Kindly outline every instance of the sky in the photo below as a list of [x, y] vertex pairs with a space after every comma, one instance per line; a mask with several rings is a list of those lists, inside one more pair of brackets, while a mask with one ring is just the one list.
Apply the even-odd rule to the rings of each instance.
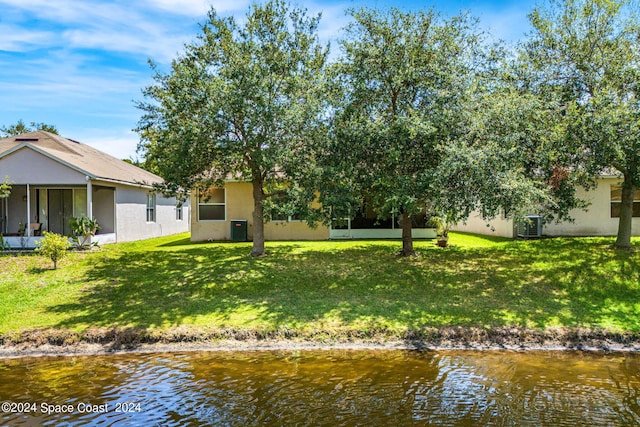
[[[54, 125], [63, 136], [85, 143], [119, 158], [140, 158], [135, 149], [140, 139], [134, 130], [142, 114], [135, 103], [143, 100], [142, 89], [153, 83], [153, 73], [147, 61], [152, 59], [162, 71], [169, 71], [171, 61], [181, 53], [184, 45], [195, 40], [211, 6], [222, 16], [233, 16], [242, 21], [252, 0], [0, 0], [0, 126], [9, 126], [21, 119], [28, 124], [32, 122]], [[495, 38], [515, 43], [530, 30], [527, 15], [536, 4], [535, 0], [426, 0], [422, 1], [362, 0], [314, 0], [293, 2], [308, 9], [309, 14], [323, 13], [318, 34], [323, 41], [332, 43], [332, 49], [336, 49], [341, 30], [350, 21], [345, 12], [348, 8], [371, 7], [382, 9], [394, 6], [410, 10], [434, 8], [446, 17], [465, 10], [480, 20], [480, 26]]]

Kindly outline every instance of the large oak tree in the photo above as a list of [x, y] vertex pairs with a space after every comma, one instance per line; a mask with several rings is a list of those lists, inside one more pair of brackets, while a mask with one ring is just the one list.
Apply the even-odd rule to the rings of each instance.
[[[252, 5], [242, 25], [231, 18], [222, 18], [212, 9], [197, 41], [186, 46], [184, 53], [172, 62], [171, 73], [163, 74], [157, 71], [154, 84], [143, 91], [148, 101], [138, 106], [145, 112], [137, 128], [141, 136], [140, 148], [150, 166], [166, 180], [165, 190], [173, 193], [221, 182], [231, 177], [252, 182], [253, 188], [253, 256], [264, 255], [264, 238], [265, 204], [268, 199], [283, 200], [290, 205], [293, 196], [308, 202], [313, 199], [313, 189], [302, 189], [297, 179], [311, 164], [307, 147], [324, 117], [322, 82], [328, 49], [319, 43], [317, 29], [320, 17], [308, 17], [304, 10], [292, 8], [282, 0], [274, 0], [262, 5]], [[288, 197], [280, 197], [286, 192]]]
[[519, 96], [511, 97], [500, 80], [499, 65], [504, 56], [504, 50], [488, 44], [483, 34], [477, 29], [476, 20], [463, 14], [445, 20], [434, 11], [404, 12], [397, 9], [382, 12], [364, 9], [352, 12], [354, 23], [348, 27], [346, 37], [342, 42], [343, 54], [336, 66], [338, 84], [343, 93], [337, 109], [334, 144], [330, 151], [333, 159], [342, 165], [340, 179], [357, 191], [368, 193], [380, 217], [395, 215], [400, 218], [403, 245], [400, 254], [407, 257], [414, 254], [412, 238], [413, 218], [422, 210], [437, 214], [447, 224], [465, 220], [473, 210], [479, 210], [487, 221], [506, 209], [513, 216], [522, 216], [534, 205], [551, 199], [546, 183], [533, 180], [526, 172], [522, 156], [517, 156], [517, 126], [527, 127], [523, 119], [505, 126], [499, 110], [513, 112], [512, 117], [522, 117], [514, 111], [527, 104]]
[[634, 193], [640, 186], [640, 108], [638, 83], [640, 79], [640, 23], [628, 0], [550, 0], [546, 6], [535, 8], [530, 17], [534, 30], [523, 51], [527, 66], [531, 71], [526, 81], [529, 90], [538, 97], [558, 103], [563, 107], [557, 112], [565, 121], [566, 136], [556, 142], [575, 155], [576, 170], [586, 172], [594, 179], [600, 174], [615, 171], [622, 180], [622, 199], [617, 237], [615, 247], [630, 248]]
[[339, 83], [343, 91], [336, 119], [335, 158], [342, 161], [357, 188], [364, 189], [373, 200], [379, 216], [399, 216], [402, 229], [402, 255], [407, 256], [414, 254], [412, 239], [412, 217], [434, 201], [439, 191], [435, 172], [442, 159], [441, 144], [456, 138], [467, 95], [479, 40], [471, 21], [464, 16], [458, 16], [446, 21], [433, 11], [405, 12], [395, 9], [383, 12], [368, 9], [352, 10], [354, 22], [348, 27], [342, 45], [343, 54], [336, 67]]

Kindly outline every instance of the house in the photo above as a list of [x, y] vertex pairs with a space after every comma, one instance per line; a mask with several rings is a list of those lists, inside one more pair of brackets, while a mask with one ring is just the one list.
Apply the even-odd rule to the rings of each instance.
[[[499, 217], [492, 220], [487, 224], [478, 214], [472, 214], [467, 220], [465, 224], [459, 224], [451, 229], [462, 231], [508, 237], [517, 237], [528, 234], [532, 236], [537, 234], [551, 236], [613, 236], [617, 234], [621, 199], [621, 178], [612, 174], [600, 176], [597, 180], [597, 186], [588, 192], [581, 188], [577, 188], [577, 197], [590, 203], [586, 211], [581, 209], [570, 211], [574, 222], [544, 223], [536, 218], [536, 212], [530, 212], [535, 221], [529, 226], [537, 229], [539, 224], [539, 233], [533, 229], [528, 233], [523, 231], [523, 227], [516, 227], [513, 220]], [[640, 191], [636, 191], [633, 212], [633, 218], [640, 218]], [[632, 235], [640, 235], [640, 220], [633, 219], [632, 224]]]
[[[254, 205], [251, 182], [227, 180], [222, 187], [208, 189], [204, 191], [194, 190], [191, 194], [191, 204], [194, 210], [191, 220], [191, 241], [222, 240], [253, 240], [253, 209]], [[331, 226], [320, 224], [313, 229], [303, 219], [295, 216], [286, 218], [273, 218], [264, 225], [265, 240], [313, 240], [375, 238], [401, 238], [401, 229], [396, 218], [385, 220], [378, 220], [371, 206], [365, 204], [352, 218], [336, 219]], [[433, 238], [437, 235], [434, 228], [427, 228], [423, 218], [414, 225], [413, 234], [414, 238]], [[246, 233], [239, 239], [232, 229], [239, 225], [246, 225]]]
[[69, 220], [73, 217], [88, 217], [96, 219], [101, 228], [94, 240], [100, 243], [108, 243], [138, 240], [189, 231], [189, 204], [179, 205], [174, 198], [167, 198], [153, 191], [152, 185], [163, 181], [160, 177], [84, 144], [44, 131], [37, 131], [0, 140], [0, 180], [8, 178], [12, 188], [10, 196], [0, 200], [0, 231], [12, 247], [34, 247], [43, 230], [66, 235], [71, 235]]
[[[237, 240], [232, 229], [240, 223], [246, 225], [246, 232], [240, 240], [252, 240], [253, 218], [252, 183], [234, 180], [227, 180], [222, 187], [209, 189], [205, 191], [192, 190], [191, 201], [194, 211], [191, 217], [191, 241], [222, 240]], [[531, 213], [534, 220], [526, 233], [530, 236], [537, 234], [537, 225], [540, 224], [540, 234], [552, 236], [609, 236], [616, 235], [618, 227], [619, 208], [621, 201], [621, 179], [614, 175], [603, 175], [598, 179], [596, 188], [589, 191], [580, 188], [576, 191], [578, 197], [591, 203], [587, 211], [579, 209], [571, 211], [574, 222], [544, 223], [535, 218], [536, 212]], [[401, 239], [401, 229], [396, 218], [385, 220], [378, 220], [370, 204], [365, 203], [351, 218], [335, 219], [330, 226], [320, 224], [315, 228], [311, 228], [300, 218], [295, 217], [283, 218], [273, 218], [265, 224], [265, 240], [313, 240], [336, 239], [381, 238]], [[496, 218], [487, 223], [477, 214], [472, 214], [465, 223], [454, 226], [453, 230], [515, 238], [523, 232], [522, 227], [516, 227], [513, 220], [501, 217]], [[428, 228], [424, 216], [417, 216], [414, 220], [414, 227], [412, 231], [414, 238], [433, 238], [437, 235], [435, 229]], [[640, 217], [640, 191], [635, 192], [634, 217]], [[633, 235], [640, 235], [640, 221], [634, 219], [632, 231]]]

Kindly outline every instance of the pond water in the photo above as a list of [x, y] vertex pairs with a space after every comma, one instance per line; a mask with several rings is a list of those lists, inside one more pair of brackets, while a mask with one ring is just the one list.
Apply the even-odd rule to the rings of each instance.
[[0, 359], [0, 425], [19, 426], [52, 425], [154, 425], [169, 426], [198, 425], [233, 426], [266, 425], [378, 425], [382, 426], [441, 425], [469, 426], [486, 425], [640, 425], [640, 355], [630, 353], [419, 351], [315, 350], [311, 351], [199, 352]]

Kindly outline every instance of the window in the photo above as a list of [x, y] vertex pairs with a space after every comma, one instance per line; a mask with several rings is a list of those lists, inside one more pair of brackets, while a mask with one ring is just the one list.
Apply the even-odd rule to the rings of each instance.
[[[612, 185], [611, 188], [611, 218], [619, 218], [622, 199], [622, 186]], [[640, 217], [640, 191], [636, 190], [634, 193], [633, 214], [633, 217]]]
[[183, 208], [181, 204], [177, 204], [176, 207], [176, 221], [182, 221], [183, 219]]
[[210, 188], [205, 190], [198, 190], [197, 199], [198, 197], [198, 221], [224, 221], [226, 218], [226, 213], [225, 188]]
[[155, 222], [156, 220], [156, 194], [154, 193], [148, 193], [147, 196], [146, 220], [148, 222]]

